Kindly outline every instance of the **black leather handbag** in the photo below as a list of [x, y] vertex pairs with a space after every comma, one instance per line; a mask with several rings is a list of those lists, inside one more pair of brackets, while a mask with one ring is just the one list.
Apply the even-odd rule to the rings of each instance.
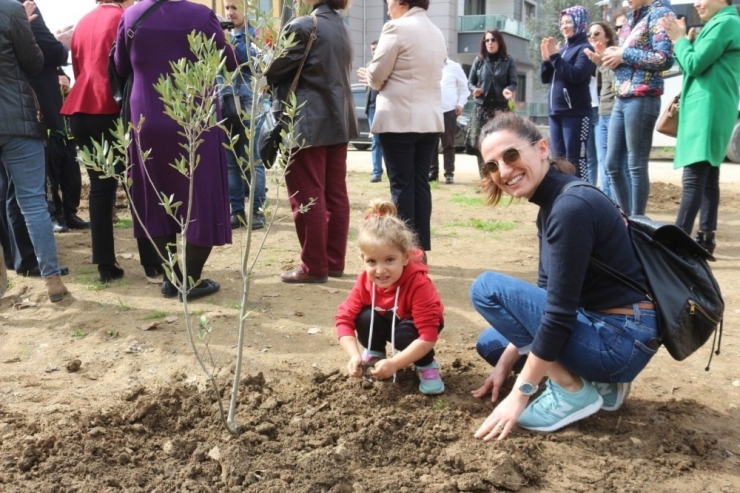
[[[271, 109], [266, 114], [260, 130], [258, 138], [258, 146], [261, 160], [266, 169], [270, 169], [276, 161], [280, 143], [282, 142], [282, 134], [285, 128], [285, 123], [283, 120], [283, 113], [281, 101], [274, 100]], [[317, 30], [318, 20], [316, 16], [312, 15], [314, 27], [311, 33], [299, 67], [293, 80], [289, 90], [285, 97], [287, 101], [295, 90], [306, 59], [317, 36]]]

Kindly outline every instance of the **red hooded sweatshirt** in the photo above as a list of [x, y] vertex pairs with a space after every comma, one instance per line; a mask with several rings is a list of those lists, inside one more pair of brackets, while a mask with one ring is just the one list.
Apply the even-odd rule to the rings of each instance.
[[444, 307], [433, 283], [428, 276], [428, 267], [416, 259], [417, 255], [412, 255], [412, 259], [406, 266], [398, 282], [389, 288], [380, 288], [370, 281], [364, 271], [360, 274], [349, 296], [339, 307], [335, 319], [338, 338], [349, 336], [355, 337], [355, 321], [362, 309], [372, 304], [372, 290], [375, 290], [375, 309], [381, 316], [393, 308], [397, 289], [400, 288], [396, 315], [402, 320], [412, 320], [419, 333], [419, 339], [428, 342], [437, 342], [439, 327], [444, 322], [443, 315]]

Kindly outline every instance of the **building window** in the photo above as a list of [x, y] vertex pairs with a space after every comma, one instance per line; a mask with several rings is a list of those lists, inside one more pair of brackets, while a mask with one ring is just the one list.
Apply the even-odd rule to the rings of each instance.
[[525, 13], [525, 20], [529, 19], [530, 18], [536, 17], [536, 4], [525, 1], [524, 3]]
[[464, 15], [486, 15], [485, 6], [485, 0], [465, 0], [464, 9]]
[[526, 82], [527, 84], [526, 74], [517, 74], [517, 89], [515, 98], [517, 102], [526, 102]]
[[521, 22], [523, 20], [522, 17], [522, 0], [516, 0], [514, 3], [514, 19]]

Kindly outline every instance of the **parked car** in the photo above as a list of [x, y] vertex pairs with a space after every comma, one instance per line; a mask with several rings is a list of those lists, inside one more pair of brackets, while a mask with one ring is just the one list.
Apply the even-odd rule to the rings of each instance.
[[[349, 142], [356, 150], [368, 150], [371, 146], [370, 132], [368, 119], [365, 111], [366, 99], [366, 86], [359, 84], [353, 84], [352, 90], [358, 122], [359, 136]], [[456, 151], [461, 152], [465, 150], [465, 137], [472, 112], [473, 105], [472, 101], [466, 104], [461, 115], [457, 118], [457, 126], [455, 138], [455, 145]], [[442, 150], [440, 145], [439, 153]]]

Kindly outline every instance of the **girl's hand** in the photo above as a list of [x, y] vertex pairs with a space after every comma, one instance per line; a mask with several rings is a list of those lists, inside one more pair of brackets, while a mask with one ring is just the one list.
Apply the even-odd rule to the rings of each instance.
[[500, 391], [510, 372], [506, 372], [502, 369], [504, 365], [497, 365], [487, 378], [482, 386], [475, 390], [471, 391], [472, 396], [479, 399], [485, 397], [490, 391], [491, 395], [491, 402], [496, 402], [498, 399]]
[[483, 93], [483, 92], [482, 88], [475, 88], [473, 92], [473, 96], [476, 98], [481, 96]]
[[384, 359], [377, 362], [371, 370], [371, 374], [378, 380], [385, 380], [391, 378], [395, 372], [396, 373], [397, 369], [394, 363], [389, 359]]
[[357, 378], [362, 377], [363, 370], [361, 365], [362, 361], [361, 355], [358, 354], [351, 357], [347, 365], [347, 369], [350, 376]]
[[485, 441], [490, 441], [497, 437], [501, 440], [505, 439], [514, 427], [519, 417], [528, 404], [529, 398], [517, 392], [512, 392], [499, 404], [477, 430], [474, 436]]

